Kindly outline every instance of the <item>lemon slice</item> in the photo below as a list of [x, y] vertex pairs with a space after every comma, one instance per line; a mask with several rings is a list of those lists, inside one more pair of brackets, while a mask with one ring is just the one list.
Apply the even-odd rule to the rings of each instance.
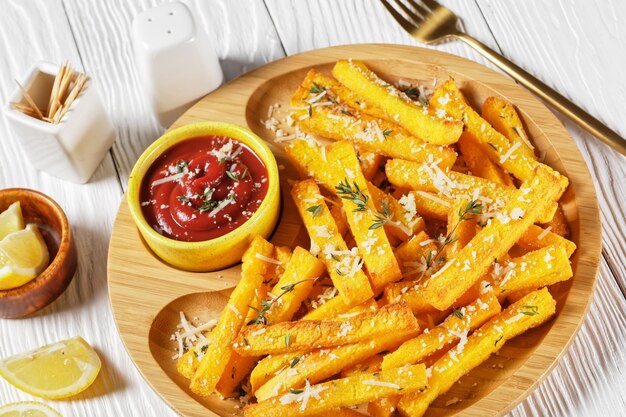
[[0, 215], [0, 240], [11, 233], [20, 230], [24, 228], [24, 223], [19, 200], [12, 204], [4, 211]]
[[49, 253], [46, 245], [37, 226], [33, 224], [28, 224], [25, 229], [11, 233], [0, 241], [0, 290], [4, 290], [18, 287], [26, 283], [34, 278], [45, 269], [49, 261]]
[[27, 402], [22, 402], [10, 403], [0, 407], [0, 417], [63, 417], [58, 412], [46, 404], [38, 402], [29, 401]]
[[101, 367], [101, 362], [98, 356], [91, 346], [82, 337], [76, 337], [38, 348], [31, 351], [9, 357], [0, 361], [0, 375], [15, 387], [35, 396], [50, 399], [66, 398], [78, 394], [90, 386], [96, 378]]

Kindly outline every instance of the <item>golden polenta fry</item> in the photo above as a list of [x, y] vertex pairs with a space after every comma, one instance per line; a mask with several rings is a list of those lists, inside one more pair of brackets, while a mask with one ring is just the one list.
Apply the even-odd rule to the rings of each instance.
[[[199, 343], [189, 348], [177, 361], [177, 371], [183, 376], [188, 379], [192, 378], [200, 363], [206, 351], [207, 347], [204, 343]], [[264, 283], [254, 291], [253, 300], [248, 305], [258, 309], [261, 308], [261, 300], [266, 297], [269, 287]], [[224, 397], [228, 397], [230, 393], [224, 393], [228, 390], [227, 372], [225, 372], [217, 385], [216, 390]], [[274, 265], [268, 265], [264, 280], [271, 274], [275, 272]], [[244, 321], [246, 323], [253, 318], [255, 311], [252, 309], [248, 309], [248, 313]], [[227, 368], [232, 363], [239, 361], [240, 356], [233, 352], [231, 359]], [[208, 338], [210, 341], [212, 337], [212, 332], [216, 330], [213, 328]], [[277, 255], [277, 248], [274, 247], [273, 254]], [[246, 358], [245, 362], [250, 362], [252, 358]], [[242, 363], [242, 367], [246, 367], [246, 363]]]
[[381, 165], [384, 159], [383, 155], [379, 153], [373, 152], [368, 151], [360, 149], [358, 155], [359, 162], [361, 166], [363, 173], [364, 177], [370, 182], [379, 171]]
[[195, 393], [202, 396], [208, 396], [214, 392], [217, 384], [226, 368], [233, 352], [231, 344], [244, 324], [249, 305], [254, 296], [256, 290], [262, 285], [264, 277], [268, 269], [268, 263], [260, 258], [272, 256], [274, 246], [259, 236], [256, 236], [244, 254], [242, 260], [241, 280], [231, 294], [227, 306], [222, 312], [217, 325], [211, 333], [211, 340], [201, 361], [191, 380], [190, 389]]
[[[305, 315], [301, 320], [315, 320], [330, 319], [344, 321], [360, 313], [377, 311], [379, 307], [373, 298], [363, 303], [351, 308], [347, 307], [340, 296], [336, 296]], [[288, 367], [294, 365], [304, 356], [309, 354], [305, 351], [283, 354], [277, 355], [270, 355], [260, 360], [250, 375], [250, 381], [253, 393], [278, 372]], [[332, 308], [324, 308], [330, 306]]]
[[[280, 296], [280, 302], [272, 303], [270, 308], [264, 315], [266, 321], [270, 324], [291, 319], [312, 288], [314, 280], [320, 276], [325, 270], [324, 264], [301, 247], [296, 247], [293, 253], [285, 248], [275, 248], [274, 255], [277, 259], [285, 262], [284, 271], [271, 292], [273, 296], [266, 296], [270, 299]], [[255, 367], [260, 358], [256, 356], [242, 356], [234, 351], [225, 370], [215, 389], [224, 397], [230, 397], [242, 381]], [[253, 305], [256, 310], [250, 309], [246, 322], [259, 315], [258, 312], [262, 307], [260, 300]]]
[[241, 383], [250, 373], [256, 365], [260, 357], [242, 356], [235, 352], [233, 352], [223, 374], [222, 375], [216, 386], [216, 390], [224, 399], [239, 394], [237, 389]]
[[513, 186], [513, 182], [511, 176], [507, 173], [498, 165], [489, 159], [487, 153], [483, 148], [485, 145], [473, 136], [464, 132], [457, 143], [460, 151], [467, 166], [473, 175], [484, 178], [505, 186]]
[[301, 120], [297, 120], [297, 124], [303, 132], [335, 140], [349, 140], [362, 149], [393, 158], [402, 158], [419, 162], [425, 162], [433, 157], [442, 159], [442, 167], [451, 168], [456, 158], [456, 154], [453, 149], [445, 146], [429, 144], [415, 138], [404, 133], [394, 126], [381, 120], [364, 116], [355, 117], [349, 114], [343, 114], [330, 108], [317, 107], [313, 110], [311, 116]]
[[[461, 92], [452, 79], [447, 81], [436, 89], [430, 102], [430, 106], [435, 110], [444, 112], [455, 119], [463, 121], [465, 126], [464, 132], [484, 144], [484, 149], [491, 160], [522, 181], [532, 178], [537, 167], [542, 166], [551, 171], [556, 172], [546, 165], [527, 155], [522, 149], [522, 142], [512, 142], [494, 128], [486, 121], [469, 105]], [[559, 174], [560, 190], [557, 201], [570, 183], [566, 177]]]
[[376, 354], [364, 361], [351, 367], [345, 369], [339, 374], [343, 378], [358, 374], [375, 372], [381, 370], [381, 366], [383, 358], [382, 354]]
[[[546, 228], [536, 225], [531, 225], [516, 244], [528, 250], [533, 250], [548, 246], [560, 246], [566, 249], [568, 256], [572, 255], [576, 249], [575, 243]], [[413, 191], [407, 193], [415, 203], [417, 213], [425, 217], [441, 220], [446, 220], [453, 203], [451, 199], [422, 191]], [[556, 218], [558, 210], [553, 217]]]
[[333, 347], [364, 341], [395, 331], [410, 330], [418, 326], [417, 322], [410, 309], [403, 304], [391, 304], [383, 307], [378, 311], [359, 314], [343, 321], [313, 321], [307, 320], [283, 322], [268, 326], [251, 325], [241, 330], [233, 345], [235, 350], [242, 355], [248, 356], [271, 355]]
[[[396, 281], [401, 278], [401, 272], [393, 253], [391, 246], [382, 226], [388, 222], [385, 213], [379, 213], [374, 206], [367, 186], [367, 182], [363, 176], [353, 145], [345, 141], [336, 142], [326, 148], [324, 154], [321, 147], [310, 146], [302, 141], [294, 141], [286, 148], [286, 152], [292, 162], [302, 171], [306, 172], [324, 185], [329, 190], [341, 197], [350, 229], [358, 246], [359, 252], [367, 269], [374, 292], [380, 290], [386, 283]], [[320, 246], [326, 257], [333, 255], [324, 246]], [[352, 267], [340, 269], [340, 273], [352, 273]], [[332, 277], [333, 271], [329, 268]]]
[[[501, 306], [491, 290], [472, 303], [459, 309], [455, 309], [451, 315], [447, 317], [444, 322], [433, 328], [427, 329], [415, 338], [405, 342], [396, 350], [384, 356], [381, 369], [391, 369], [408, 364], [420, 362], [432, 354], [445, 350], [450, 346], [459, 342], [460, 338], [465, 338], [469, 332], [479, 327], [492, 317], [501, 311]], [[396, 395], [372, 401], [368, 406], [368, 411], [375, 416], [390, 416], [395, 410], [401, 397]]]
[[456, 347], [450, 350], [431, 367], [431, 374], [428, 380], [428, 388], [423, 392], [404, 395], [397, 406], [401, 415], [407, 417], [419, 417], [423, 415], [430, 404], [440, 395], [448, 391], [456, 381], [483, 362], [493, 353], [498, 351], [507, 341], [531, 328], [537, 327], [549, 319], [555, 312], [556, 303], [546, 288], [528, 295], [512, 305], [478, 329], [471, 336], [462, 339]]
[[[498, 271], [494, 268], [484, 276], [458, 300], [458, 304], [463, 305], [462, 299], [467, 297], [471, 299], [476, 298], [484, 288], [492, 287], [495, 294], [501, 300], [514, 292], [524, 291], [528, 292], [563, 281], [568, 280], [573, 274], [566, 250], [560, 246], [548, 246], [528, 253], [497, 265]], [[404, 301], [416, 315], [433, 312], [433, 308], [423, 297], [423, 286], [415, 282], [408, 281], [392, 284], [385, 289], [385, 300], [390, 303]]]
[[327, 154], [334, 165], [326, 168], [331, 174], [335, 188], [334, 192], [342, 199], [350, 229], [354, 237], [368, 272], [373, 291], [378, 292], [388, 283], [401, 279], [401, 272], [394, 255], [393, 251], [383, 227], [387, 223], [394, 221], [390, 219], [391, 215], [388, 210], [378, 211], [375, 207], [368, 189], [368, 184], [361, 172], [353, 145], [348, 142], [342, 141], [334, 143], [328, 147]]
[[356, 251], [349, 250], [345, 242], [339, 233], [330, 211], [326, 205], [318, 187], [313, 179], [295, 183], [292, 189], [292, 195], [300, 215], [312, 241], [311, 253], [320, 255], [322, 260], [326, 265], [331, 279], [345, 303], [349, 306], [357, 305], [372, 297], [373, 293], [367, 277], [361, 268], [361, 260]]
[[[335, 100], [340, 105], [340, 109], [352, 113], [368, 115], [375, 118], [384, 119], [386, 116], [382, 109], [375, 104], [368, 104], [356, 93], [340, 83], [335, 78], [331, 77], [312, 69], [309, 72], [303, 81], [301, 87], [306, 90], [311, 94], [321, 90], [325, 90], [329, 96]], [[299, 96], [306, 99], [309, 96], [301, 95]]]
[[565, 249], [569, 258], [576, 251], [576, 244], [573, 242], [547, 229], [544, 229], [537, 225], [532, 225], [516, 244], [528, 250], [534, 250], [549, 246], [559, 246]]
[[306, 379], [311, 383], [322, 381], [334, 375], [383, 351], [397, 348], [403, 342], [419, 334], [419, 328], [417, 327], [411, 330], [395, 332], [364, 342], [342, 346], [337, 348], [317, 350], [300, 358], [294, 365], [282, 370], [257, 390], [255, 394], [258, 400], [262, 401], [289, 391], [292, 388], [298, 388], [304, 386]]
[[321, 320], [333, 318], [340, 314], [345, 313], [354, 308], [359, 306], [352, 306], [346, 303], [341, 295], [337, 295], [326, 301], [309, 312], [302, 317], [302, 320]]
[[416, 235], [396, 248], [394, 252], [399, 262], [416, 262], [428, 255], [428, 253], [436, 251], [437, 247], [434, 243], [435, 242], [425, 231], [421, 231]]
[[391, 195], [383, 191], [370, 182], [368, 182], [367, 187], [375, 207], [380, 212], [388, 211], [390, 219], [385, 223], [384, 228], [387, 233], [396, 237], [402, 241], [406, 240], [415, 234], [425, 229], [425, 221], [415, 212], [410, 211]]
[[542, 287], [547, 286], [570, 279], [573, 275], [573, 273], [566, 250], [562, 247], [558, 246], [548, 246], [525, 254], [508, 262], [498, 277], [493, 284], [495, 293], [499, 296], [507, 296], [510, 292], [535, 290]]
[[512, 104], [498, 97], [493, 96], [487, 98], [483, 104], [481, 113], [483, 118], [496, 130], [506, 137], [513, 144], [520, 142], [519, 149], [528, 157], [532, 159], [536, 159], [534, 152], [534, 148], [527, 135], [522, 122], [517, 112]]
[[[455, 150], [444, 146], [429, 144], [412, 136], [404, 129], [395, 123], [382, 119], [378, 116], [370, 116], [361, 114], [361, 106], [350, 108], [337, 91], [348, 90], [338, 82], [311, 70], [291, 99], [292, 117], [303, 132], [335, 140], [347, 140], [353, 142], [365, 151], [369, 150], [379, 155], [402, 158], [422, 162], [427, 161], [431, 158], [442, 159], [441, 165], [447, 168], [452, 166], [456, 158]], [[373, 106], [367, 109], [374, 110]], [[366, 173], [366, 178], [371, 179]]]
[[356, 405], [400, 392], [409, 393], [424, 389], [427, 385], [427, 380], [425, 367], [422, 363], [380, 372], [359, 374], [315, 385], [311, 385], [307, 379], [304, 386], [299, 389], [293, 389], [284, 395], [247, 406], [244, 410], [244, 417], [276, 417], [315, 416], [321, 413], [340, 407], [347, 407]]
[[[515, 195], [516, 189], [512, 187], [506, 187], [483, 178], [468, 175], [453, 171], [444, 172], [435, 164], [419, 164], [414, 162], [397, 159], [393, 159], [386, 162], [385, 171], [389, 180], [392, 184], [398, 187], [438, 194], [451, 200], [455, 200], [459, 198], [465, 198], [471, 200], [477, 200], [483, 204], [484, 208], [491, 209], [499, 209]], [[558, 204], [551, 199], [539, 215], [538, 222], [551, 221]]]
[[542, 225], [543, 227], [547, 228], [554, 233], [562, 237], [566, 238], [570, 235], [569, 225], [561, 204], [560, 203], [552, 219], [548, 222]]
[[446, 319], [443, 323], [431, 329], [427, 329], [415, 338], [405, 342], [396, 350], [384, 356], [383, 360], [382, 369], [390, 369], [413, 363], [417, 363], [439, 350], [443, 350], [451, 344], [458, 342], [460, 337], [466, 337], [469, 332], [480, 326], [492, 317], [500, 312], [501, 308], [497, 298], [491, 290], [489, 292], [466, 306], [455, 310]]
[[438, 271], [429, 278], [424, 285], [423, 295], [427, 302], [440, 310], [444, 310], [452, 306], [456, 300], [481, 278], [487, 271], [494, 259], [498, 259], [508, 251], [537, 219], [547, 203], [554, 202], [560, 191], [559, 177], [555, 176], [553, 170], [548, 170], [538, 166], [535, 177], [523, 183], [520, 189], [516, 191], [504, 208], [462, 249]]
[[395, 121], [416, 137], [425, 142], [442, 145], [448, 145], [456, 142], [461, 134], [463, 127], [461, 122], [448, 120], [440, 118], [434, 112], [430, 112], [426, 107], [417, 104], [392, 85], [384, 81], [373, 72], [369, 70], [363, 62], [353, 60], [349, 61], [339, 60], [333, 69], [333, 75], [337, 80], [363, 98], [368, 105], [374, 104], [381, 108], [385, 114], [387, 119]]
[[444, 247], [443, 252], [448, 258], [454, 257], [459, 250], [469, 243], [476, 233], [477, 221], [476, 216], [471, 216], [461, 217], [472, 203], [466, 199], [460, 199], [455, 201], [448, 214], [447, 230], [447, 234], [450, 238], [450, 243]]
[[267, 323], [277, 323], [290, 320], [298, 310], [303, 301], [306, 299], [313, 286], [315, 280], [321, 276], [325, 271], [325, 265], [306, 250], [300, 247], [296, 247], [280, 279], [271, 292], [270, 298], [274, 299], [280, 296], [280, 302], [273, 303], [270, 308], [265, 314]]
[[447, 220], [448, 213], [451, 208], [453, 200], [443, 196], [423, 191], [409, 191], [404, 194], [407, 198], [414, 202], [416, 212], [422, 217], [440, 220]]
[[341, 297], [337, 296], [334, 296], [306, 314], [300, 320], [343, 320], [345, 317], [349, 317], [364, 312], [378, 311], [378, 305], [375, 299], [371, 298], [358, 305], [350, 307], [345, 305], [345, 303], [340, 303]]

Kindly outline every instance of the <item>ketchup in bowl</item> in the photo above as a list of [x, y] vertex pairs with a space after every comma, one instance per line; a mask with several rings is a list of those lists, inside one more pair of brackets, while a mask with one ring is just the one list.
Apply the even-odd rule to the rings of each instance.
[[259, 207], [268, 191], [268, 171], [262, 160], [246, 145], [232, 138], [221, 136], [209, 136], [193, 138], [177, 143], [160, 155], [150, 167], [143, 179], [140, 191], [141, 210], [148, 224], [161, 235], [180, 241], [203, 241], [213, 239], [224, 235], [238, 227], [249, 219]]

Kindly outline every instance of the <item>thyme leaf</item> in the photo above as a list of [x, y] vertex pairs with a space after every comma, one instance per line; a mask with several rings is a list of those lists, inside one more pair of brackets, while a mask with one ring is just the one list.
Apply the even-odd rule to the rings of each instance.
[[313, 217], [315, 217], [319, 216], [322, 210], [322, 205], [320, 204], [321, 205], [316, 205], [308, 207], [306, 210], [307, 211], [311, 213]]

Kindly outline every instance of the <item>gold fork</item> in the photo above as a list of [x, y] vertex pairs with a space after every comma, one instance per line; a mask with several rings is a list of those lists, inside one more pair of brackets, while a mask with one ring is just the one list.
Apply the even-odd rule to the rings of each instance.
[[[419, 3], [413, 0], [404, 0], [412, 6], [408, 6], [401, 0], [381, 0], [383, 4], [398, 23], [418, 41], [426, 44], [435, 43], [452, 38], [460, 39], [472, 47], [507, 74], [596, 137], [626, 156], [626, 140], [584, 110], [550, 87], [515, 64], [459, 29], [459, 19], [452, 11], [433, 0], [423, 0]], [[390, 1], [396, 4], [397, 9], [392, 5]]]

